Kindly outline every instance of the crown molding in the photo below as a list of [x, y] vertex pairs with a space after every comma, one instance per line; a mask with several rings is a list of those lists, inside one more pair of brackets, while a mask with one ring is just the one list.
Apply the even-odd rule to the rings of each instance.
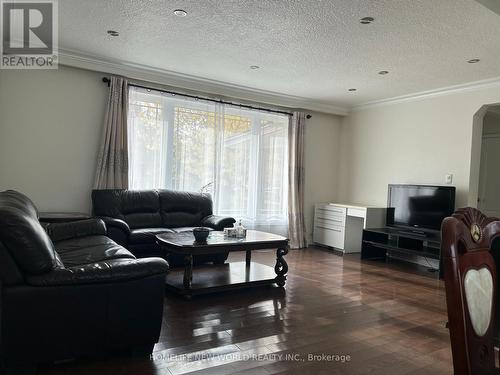
[[165, 85], [171, 87], [206, 93], [211, 96], [215, 96], [267, 104], [292, 109], [301, 109], [326, 113], [343, 116], [348, 115], [350, 111], [348, 107], [323, 102], [313, 101], [306, 98], [257, 89], [189, 75], [115, 59], [106, 59], [76, 51], [59, 48], [59, 64], [83, 69], [124, 76], [131, 79]]
[[344, 106], [312, 100], [307, 98], [268, 91], [180, 73], [117, 59], [109, 59], [77, 51], [59, 48], [59, 64], [109, 74], [121, 75], [134, 80], [143, 81], [167, 86], [176, 89], [182, 89], [204, 93], [208, 96], [224, 99], [237, 99], [250, 102], [266, 104], [292, 110], [299, 109], [346, 116], [355, 111], [402, 103], [409, 102], [491, 88], [500, 88], [500, 77], [456, 85], [389, 98], [367, 102], [350, 106]]
[[352, 106], [350, 110], [356, 111], [383, 106], [396, 104], [420, 100], [426, 99], [434, 97], [444, 96], [457, 94], [474, 91], [491, 88], [500, 88], [500, 77], [477, 81], [431, 90], [390, 98], [372, 101]]

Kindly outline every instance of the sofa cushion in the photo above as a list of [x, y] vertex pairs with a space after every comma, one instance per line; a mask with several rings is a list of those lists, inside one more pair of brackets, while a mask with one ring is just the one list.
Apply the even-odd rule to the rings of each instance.
[[50, 223], [44, 228], [53, 242], [63, 241], [64, 240], [95, 235], [106, 235], [106, 226], [102, 219], [89, 219], [83, 220], [68, 222], [54, 223]]
[[195, 193], [166, 190], [159, 190], [161, 218], [164, 226], [169, 228], [178, 227], [191, 227], [200, 226], [202, 218], [212, 214], [212, 201], [210, 195], [206, 194]]
[[173, 233], [173, 230], [167, 228], [161, 227], [157, 227], [153, 228], [132, 229], [128, 239], [131, 244], [156, 244], [156, 235], [163, 233]]
[[140, 213], [125, 214], [125, 221], [131, 229], [140, 228], [153, 227], [157, 227], [162, 225], [160, 213], [158, 212], [144, 212]]
[[151, 257], [142, 259], [113, 259], [95, 263], [61, 269], [57, 269], [43, 275], [31, 276], [27, 278], [27, 283], [34, 286], [51, 286], [89, 284], [124, 281], [138, 279], [157, 275], [166, 274], [168, 270], [168, 264], [164, 259]]
[[53, 269], [62, 266], [60, 262], [50, 239], [38, 220], [36, 209], [31, 200], [22, 194], [14, 191], [5, 191], [0, 194], [0, 240], [7, 249], [10, 255], [21, 270], [29, 274], [40, 274], [48, 272]]
[[126, 258], [133, 259], [136, 257], [126, 249], [116, 243], [112, 240], [105, 236], [99, 235], [71, 239], [57, 242], [55, 244], [56, 249], [62, 261], [66, 267], [71, 267], [104, 261], [106, 260]]

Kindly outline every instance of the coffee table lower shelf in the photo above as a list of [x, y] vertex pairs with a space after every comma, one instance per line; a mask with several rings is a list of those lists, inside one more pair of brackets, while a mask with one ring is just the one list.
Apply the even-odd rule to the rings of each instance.
[[193, 267], [191, 289], [185, 289], [183, 284], [184, 272], [184, 268], [177, 268], [171, 269], [166, 277], [166, 288], [173, 292], [187, 297], [204, 294], [262, 286], [277, 284], [277, 276], [273, 267], [254, 262], [250, 263], [249, 267], [246, 266], [246, 262], [233, 262], [220, 265], [202, 265]]

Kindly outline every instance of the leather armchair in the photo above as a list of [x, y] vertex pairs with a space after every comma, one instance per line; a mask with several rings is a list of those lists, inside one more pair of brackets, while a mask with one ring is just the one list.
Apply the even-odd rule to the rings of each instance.
[[[195, 227], [203, 226], [215, 230], [220, 231], [227, 227], [231, 227], [235, 222], [234, 218], [213, 215], [212, 200], [209, 194], [204, 194], [166, 190], [136, 190], [109, 189], [105, 190], [92, 190], [93, 213], [105, 222], [108, 232], [108, 236], [116, 242], [128, 249], [138, 257], [153, 256], [166, 256], [156, 242], [156, 235], [162, 233], [177, 233], [191, 231]], [[224, 263], [229, 253], [213, 255], [198, 255], [193, 258], [195, 263], [213, 262], [219, 264]], [[170, 264], [174, 266], [184, 264], [182, 257], [177, 255], [170, 255], [168, 259]]]
[[0, 192], [0, 252], [1, 364], [4, 368], [33, 367], [40, 362], [66, 359], [127, 350], [136, 353], [150, 353], [159, 336], [162, 319], [164, 291], [164, 279], [168, 269], [166, 261], [159, 258], [136, 259], [133, 254], [107, 237], [105, 224], [102, 220], [94, 219], [68, 223], [49, 224], [45, 231], [38, 221], [37, 210], [29, 198], [15, 191]]

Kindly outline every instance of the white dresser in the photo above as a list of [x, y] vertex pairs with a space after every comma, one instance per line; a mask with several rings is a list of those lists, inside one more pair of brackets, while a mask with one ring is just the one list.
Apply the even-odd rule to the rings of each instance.
[[364, 228], [371, 228], [384, 227], [386, 223], [386, 208], [362, 205], [337, 203], [322, 203], [315, 205], [313, 240], [316, 244], [330, 247], [345, 253], [361, 252], [362, 234]]

